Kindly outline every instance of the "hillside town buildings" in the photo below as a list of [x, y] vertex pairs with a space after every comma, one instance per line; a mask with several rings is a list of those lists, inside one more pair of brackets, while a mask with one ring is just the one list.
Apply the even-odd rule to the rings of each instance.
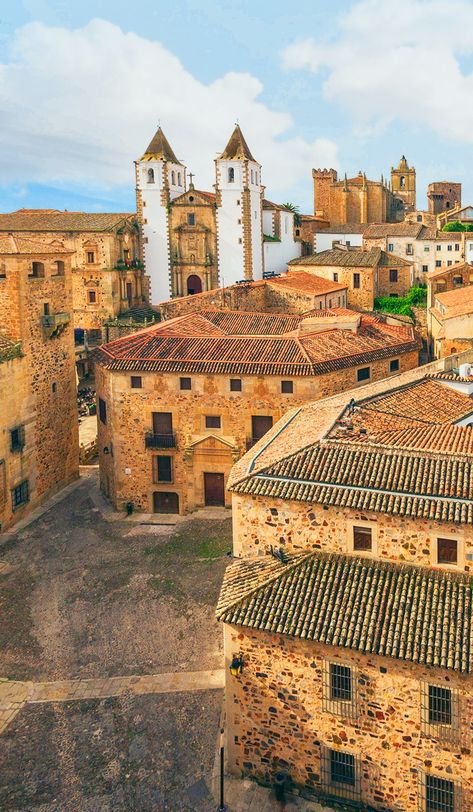
[[[185, 513], [204, 505], [230, 505], [226, 485], [231, 466], [290, 408], [374, 380], [385, 378], [418, 365], [419, 341], [411, 326], [344, 309], [346, 288], [332, 282], [332, 294], [326, 291], [327, 281], [320, 280], [324, 294], [331, 297], [332, 309], [318, 309], [300, 314], [271, 313], [202, 309], [171, 319], [98, 348], [95, 361], [99, 423], [98, 438], [101, 486], [116, 508], [122, 510], [127, 502], [140, 511]], [[300, 302], [298, 285], [321, 297], [318, 279], [297, 273], [287, 289], [288, 302]], [[282, 285], [275, 293], [283, 310]]]
[[473, 265], [468, 263], [459, 263], [450, 267], [438, 269], [428, 274], [427, 323], [431, 355], [436, 358], [440, 358], [461, 352], [470, 348], [473, 342]]
[[428, 203], [428, 209], [430, 213], [437, 215], [450, 210], [461, 208], [462, 183], [447, 181], [441, 182], [434, 182], [429, 184], [427, 193]]
[[136, 167], [137, 210], [142, 229], [144, 262], [151, 281], [151, 299], [154, 305], [171, 297], [185, 296], [246, 280], [262, 279], [264, 270], [272, 273], [284, 271], [287, 260], [301, 254], [301, 241], [294, 236], [294, 212], [265, 200], [260, 165], [253, 156], [240, 128], [237, 124], [228, 143], [215, 162], [216, 182], [212, 192], [195, 189], [192, 174], [188, 186], [186, 166], [176, 157], [160, 126]]
[[470, 643], [472, 626], [473, 494], [469, 472], [472, 457], [473, 381], [450, 372], [426, 377], [420, 370], [399, 377], [395, 383], [383, 382], [290, 411], [233, 469], [228, 486], [233, 495], [234, 554], [240, 558], [225, 573], [217, 614], [224, 627], [226, 666], [226, 743], [229, 771], [273, 786], [277, 779], [321, 801], [403, 812], [457, 812], [473, 808], [472, 760], [473, 658]]
[[28, 238], [1, 235], [0, 240], [0, 529], [5, 530], [78, 476], [78, 428], [74, 344], [72, 320], [72, 252], [61, 246], [34, 241]]
[[367, 250], [353, 248], [345, 243], [337, 245], [332, 249], [294, 260], [287, 264], [290, 270], [299, 270], [344, 284], [348, 290], [347, 305], [373, 311], [375, 298], [383, 296], [405, 296], [412, 284], [412, 262], [378, 248]]

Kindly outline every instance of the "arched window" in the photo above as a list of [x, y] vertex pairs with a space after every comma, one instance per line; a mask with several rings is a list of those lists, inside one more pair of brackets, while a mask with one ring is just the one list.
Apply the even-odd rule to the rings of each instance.
[[147, 171], [147, 182], [150, 183], [154, 183], [155, 181], [154, 173], [154, 169], [150, 168]]
[[40, 262], [34, 261], [32, 264], [31, 270], [29, 276], [33, 278], [44, 278], [44, 264]]
[[171, 183], [172, 185], [176, 185], [176, 175], [174, 170], [172, 170], [171, 175]]
[[405, 178], [406, 177], [402, 176], [400, 178], [400, 188], [405, 188]]
[[182, 186], [181, 178], [181, 174], [182, 173], [178, 172], [177, 177], [178, 182], [178, 186]]
[[230, 167], [228, 170], [228, 181], [229, 183], [233, 183], [235, 179], [235, 171], [233, 167]]
[[456, 287], [461, 286], [463, 283], [463, 279], [461, 275], [455, 275], [453, 278], [453, 286]]
[[58, 260], [54, 262], [54, 274], [60, 276], [64, 276], [65, 270], [65, 265], [63, 261], [59, 260]]
[[417, 215], [416, 219], [418, 223], [419, 222], [422, 222], [422, 215]]
[[253, 185], [254, 181], [254, 171], [252, 168], [251, 173], [251, 182]]
[[199, 276], [195, 274], [193, 274], [188, 277], [187, 282], [187, 291], [188, 295], [192, 295], [197, 294], [202, 292], [202, 282]]

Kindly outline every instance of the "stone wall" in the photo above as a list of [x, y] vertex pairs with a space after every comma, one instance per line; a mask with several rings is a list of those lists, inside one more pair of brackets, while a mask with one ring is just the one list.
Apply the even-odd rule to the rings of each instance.
[[[295, 268], [300, 271], [304, 271], [331, 281], [334, 281], [334, 273], [337, 277], [337, 282], [347, 287], [348, 291], [347, 296], [347, 305], [368, 310], [373, 310], [375, 294], [374, 269], [363, 267], [345, 267], [336, 265], [332, 266], [304, 265], [302, 258]], [[354, 274], [359, 274], [360, 280], [360, 288], [354, 288]]]
[[[471, 680], [454, 673], [387, 658], [360, 654], [354, 651], [233, 626], [225, 626], [227, 756], [229, 769], [237, 775], [250, 776], [270, 785], [279, 769], [286, 770], [297, 785], [315, 796], [324, 793], [324, 753], [332, 749], [352, 754], [359, 762], [362, 801], [378, 810], [401, 810], [405, 812], [419, 812], [419, 776], [424, 772], [454, 781], [462, 786], [464, 811], [473, 808], [473, 788], [471, 777], [473, 769], [472, 738], [473, 699]], [[459, 723], [456, 741], [446, 742], [421, 734], [421, 685], [423, 681], [458, 691]], [[329, 661], [353, 668], [357, 695], [354, 704], [354, 718], [350, 720], [337, 714], [336, 706], [323, 704], [324, 686], [323, 673]], [[233, 654], [241, 654], [243, 661], [242, 675], [235, 677], [230, 676], [229, 666]]]
[[[377, 274], [377, 282], [375, 295], [380, 297], [389, 296], [394, 294], [401, 298], [408, 293], [411, 287], [412, 266], [401, 266], [394, 268], [379, 266]], [[391, 271], [397, 271], [397, 280], [391, 281]]]
[[[99, 424], [99, 446], [103, 488], [118, 510], [128, 501], [132, 501], [137, 509], [149, 512], [152, 508], [153, 491], [171, 491], [179, 495], [181, 512], [186, 512], [204, 504], [203, 472], [223, 473], [226, 483], [231, 467], [246, 451], [246, 442], [252, 435], [252, 416], [271, 416], [274, 424], [285, 413], [294, 407], [356, 386], [356, 366], [324, 375], [293, 378], [293, 394], [281, 394], [281, 378], [276, 376], [212, 375], [192, 375], [192, 391], [180, 391], [180, 375], [132, 372], [142, 377], [142, 389], [131, 389], [131, 373], [110, 372], [96, 364], [97, 395], [107, 402], [107, 426]], [[177, 449], [157, 452], [145, 449], [145, 434], [152, 431], [152, 412], [170, 412], [173, 416], [173, 428], [177, 435]], [[171, 485], [153, 484], [153, 457], [159, 454], [173, 456], [174, 479]], [[370, 363], [372, 381], [388, 377], [390, 358]], [[401, 371], [415, 367], [418, 360], [416, 351], [399, 356]], [[221, 429], [205, 430], [205, 415], [220, 415]], [[230, 392], [230, 377], [241, 378], [242, 392]], [[103, 454], [103, 448], [113, 446], [113, 456]], [[226, 504], [230, 506], [230, 495], [226, 494]]]

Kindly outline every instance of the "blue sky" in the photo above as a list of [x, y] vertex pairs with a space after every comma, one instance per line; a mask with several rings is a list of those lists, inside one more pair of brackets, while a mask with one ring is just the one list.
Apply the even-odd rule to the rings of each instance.
[[180, 158], [196, 175], [196, 185], [208, 189], [213, 182], [213, 160], [238, 120], [257, 159], [261, 162], [269, 199], [290, 200], [312, 211], [311, 166], [333, 165], [351, 175], [362, 169], [371, 177], [386, 175], [404, 152], [417, 169], [418, 207], [425, 206], [425, 187], [430, 180], [458, 180], [464, 183], [464, 203], [473, 200], [472, 168], [473, 112], [469, 103], [473, 89], [473, 1], [464, 0], [300, 0], [296, 5], [278, 0], [206, 2], [202, 0], [147, 1], [27, 0], [3, 5], [0, 22], [0, 210], [35, 207], [100, 210], [134, 210], [133, 160], [145, 149], [159, 120]]

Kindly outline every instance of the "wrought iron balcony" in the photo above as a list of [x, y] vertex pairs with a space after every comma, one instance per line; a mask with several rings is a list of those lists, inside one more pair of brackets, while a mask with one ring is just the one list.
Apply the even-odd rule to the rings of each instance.
[[174, 432], [170, 433], [164, 433], [156, 434], [152, 432], [146, 432], [145, 437], [145, 448], [159, 449], [176, 448], [176, 435]]

